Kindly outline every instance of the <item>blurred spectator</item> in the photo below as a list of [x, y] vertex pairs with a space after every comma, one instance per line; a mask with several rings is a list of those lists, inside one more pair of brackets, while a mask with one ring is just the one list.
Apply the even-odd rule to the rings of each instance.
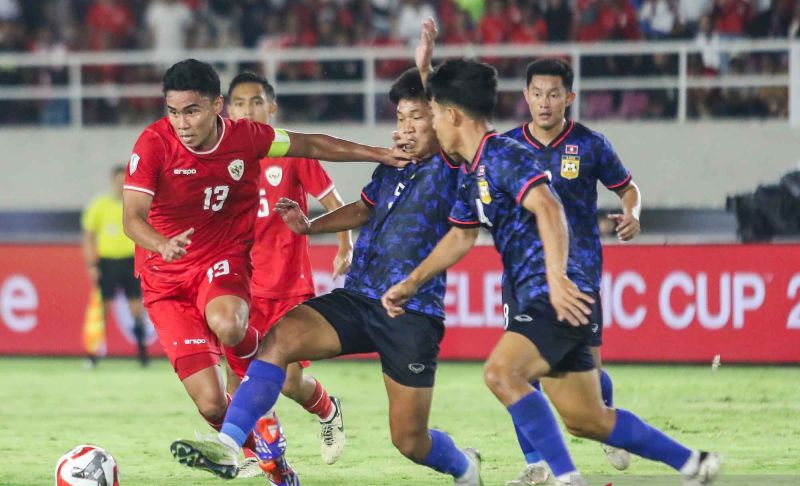
[[135, 32], [136, 24], [133, 14], [126, 4], [118, 0], [95, 0], [90, 6], [87, 12], [85, 22], [89, 32], [88, 45], [91, 50], [112, 50], [130, 47], [131, 41]]
[[508, 21], [505, 14], [501, 0], [487, 0], [485, 12], [479, 23], [478, 30], [479, 39], [482, 44], [498, 44], [503, 42], [505, 35], [505, 30]]
[[665, 39], [671, 36], [675, 28], [677, 13], [677, 6], [674, 0], [645, 0], [640, 11], [639, 17], [642, 33], [649, 39]]
[[548, 36], [548, 41], [553, 42], [565, 42], [572, 38], [572, 26], [573, 22], [572, 13], [568, 0], [547, 0], [544, 15]]
[[695, 42], [702, 49], [701, 52], [702, 63], [705, 74], [716, 74], [720, 71], [721, 59], [719, 48], [720, 35], [713, 29], [711, 17], [707, 16], [703, 16], [700, 20], [698, 33]]
[[156, 53], [161, 54], [172, 51], [185, 49], [187, 44], [187, 33], [192, 20], [192, 12], [186, 5], [175, 0], [154, 0], [148, 6], [145, 12], [145, 24], [150, 31], [151, 47]]
[[428, 3], [422, 0], [403, 0], [402, 4], [397, 15], [397, 31], [398, 37], [408, 45], [415, 45], [419, 38], [421, 31], [421, 25], [423, 21], [429, 18], [437, 18], [436, 14], [432, 6]]
[[750, 5], [747, 0], [715, 0], [713, 12], [713, 16], [715, 21], [716, 30], [722, 39], [731, 38], [740, 38], [745, 32], [747, 23], [751, 14]]
[[682, 37], [692, 38], [698, 30], [701, 17], [711, 14], [713, 7], [712, 0], [679, 0], [678, 11], [678, 21]]

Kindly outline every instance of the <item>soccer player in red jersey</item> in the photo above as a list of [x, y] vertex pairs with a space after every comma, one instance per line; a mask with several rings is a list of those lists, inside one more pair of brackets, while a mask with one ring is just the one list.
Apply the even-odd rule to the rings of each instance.
[[[213, 428], [221, 426], [228, 404], [218, 359], [224, 346], [243, 359], [255, 355], [258, 348], [258, 332], [248, 325], [251, 265], [250, 256], [258, 204], [259, 160], [265, 156], [305, 157], [335, 161], [370, 161], [403, 166], [409, 158], [400, 151], [366, 146], [323, 135], [294, 133], [247, 120], [232, 121], [219, 116], [223, 106], [218, 75], [210, 64], [188, 59], [171, 66], [164, 75], [163, 88], [168, 114], [144, 130], [136, 143], [128, 165], [123, 198], [124, 231], [136, 244], [136, 271], [141, 281], [144, 303], [173, 368], [201, 414]], [[251, 436], [248, 446], [256, 448]]]
[[[313, 195], [330, 212], [344, 205], [333, 182], [317, 159], [279, 157], [281, 158], [261, 158], [258, 182], [259, 204], [255, 227], [255, 242], [251, 254], [254, 267], [251, 286], [250, 326], [254, 327], [262, 337], [288, 310], [315, 296], [308, 247], [308, 238], [304, 235], [298, 235], [289, 230], [279, 215], [271, 210], [282, 197], [298, 201], [303, 212], [307, 214], [307, 194]], [[330, 396], [314, 377], [302, 375], [302, 367], [308, 367], [308, 361], [289, 365], [282, 393], [319, 417], [321, 428], [321, 454], [326, 463], [333, 464], [342, 453], [345, 440], [339, 399]], [[231, 82], [228, 91], [230, 120], [246, 119], [268, 125], [278, 109], [274, 89], [265, 78], [250, 72], [238, 74]], [[339, 249], [333, 263], [334, 277], [345, 274], [352, 260], [353, 246], [350, 230], [338, 233]], [[227, 386], [228, 393], [233, 395], [251, 360], [238, 358], [228, 348], [226, 355], [229, 364]]]

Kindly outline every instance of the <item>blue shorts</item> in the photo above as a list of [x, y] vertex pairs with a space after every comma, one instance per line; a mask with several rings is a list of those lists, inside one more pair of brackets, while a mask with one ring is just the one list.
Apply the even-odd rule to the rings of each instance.
[[341, 347], [341, 355], [375, 352], [379, 354], [383, 372], [393, 380], [401, 385], [420, 388], [428, 388], [433, 386], [438, 359], [439, 345], [444, 335], [444, 324], [441, 318], [411, 311], [407, 311], [396, 318], [390, 318], [379, 301], [345, 289], [337, 289], [329, 294], [307, 300], [304, 304], [319, 312], [330, 324], [338, 334]]
[[523, 335], [533, 343], [550, 366], [551, 374], [588, 371], [595, 368], [595, 362], [590, 349], [596, 341], [603, 324], [594, 322], [595, 316], [602, 318], [599, 295], [595, 294], [595, 302], [592, 309], [592, 316], [588, 325], [574, 326], [565, 321], [559, 321], [546, 293], [537, 297], [525, 308], [521, 309], [509, 293], [503, 291], [504, 313], [506, 317], [506, 332], [513, 332]]

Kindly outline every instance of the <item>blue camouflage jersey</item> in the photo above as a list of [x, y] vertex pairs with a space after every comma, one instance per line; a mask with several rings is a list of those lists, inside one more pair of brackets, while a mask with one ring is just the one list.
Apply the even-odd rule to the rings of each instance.
[[534, 138], [527, 123], [504, 134], [534, 150], [538, 155], [537, 159], [545, 163], [552, 174], [551, 186], [561, 199], [574, 242], [574, 248], [584, 271], [590, 279], [594, 291], [599, 291], [602, 274], [602, 252], [597, 221], [597, 181], [602, 182], [609, 190], [620, 191], [631, 183], [631, 174], [623, 165], [608, 140], [601, 134], [573, 121], [569, 121], [562, 132], [547, 146]]
[[[532, 151], [515, 140], [492, 132], [485, 135], [472, 162], [461, 171], [459, 193], [449, 218], [452, 225], [459, 227], [475, 227], [481, 224], [490, 231], [503, 263], [503, 284], [506, 292], [510, 292], [521, 310], [528, 307], [535, 297], [548, 293], [543, 245], [539, 235], [535, 215], [520, 205], [522, 200], [532, 188], [549, 182], [550, 175], [540, 164]], [[592, 291], [591, 281], [586, 277], [574, 252], [570, 251], [567, 268], [567, 276], [583, 291]]]
[[[458, 186], [458, 167], [441, 152], [431, 158], [416, 164], [411, 164], [401, 169], [381, 165], [375, 169], [371, 181], [361, 192], [362, 201], [372, 209], [369, 219], [362, 228], [354, 249], [353, 262], [344, 284], [345, 289], [379, 300], [388, 289], [408, 276], [431, 252], [436, 245], [449, 230], [448, 216], [456, 198]], [[447, 277], [442, 273], [420, 287], [419, 291], [404, 307], [409, 310], [415, 311], [440, 318], [444, 317], [444, 299]]]

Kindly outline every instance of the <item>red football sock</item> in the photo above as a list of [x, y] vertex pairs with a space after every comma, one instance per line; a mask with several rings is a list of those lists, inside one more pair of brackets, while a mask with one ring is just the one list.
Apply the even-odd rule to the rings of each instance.
[[248, 326], [245, 336], [240, 343], [229, 348], [235, 356], [242, 358], [254, 358], [257, 352], [259, 343], [259, 338], [258, 333], [255, 328]]
[[328, 419], [331, 415], [333, 411], [333, 404], [327, 392], [319, 382], [315, 380], [316, 385], [315, 390], [311, 397], [302, 405], [304, 409], [310, 413], [317, 415], [321, 420]]

